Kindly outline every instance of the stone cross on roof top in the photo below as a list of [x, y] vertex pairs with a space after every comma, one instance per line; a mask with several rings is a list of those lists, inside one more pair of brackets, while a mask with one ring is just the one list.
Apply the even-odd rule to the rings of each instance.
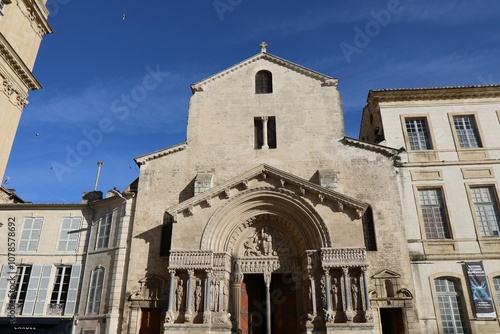
[[266, 47], [269, 45], [265, 42], [263, 42], [259, 45], [261, 48], [261, 52], [266, 52]]

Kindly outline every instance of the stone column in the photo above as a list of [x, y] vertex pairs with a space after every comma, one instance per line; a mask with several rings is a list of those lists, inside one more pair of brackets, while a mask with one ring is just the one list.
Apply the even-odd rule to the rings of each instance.
[[207, 270], [207, 276], [205, 282], [205, 301], [203, 319], [203, 323], [208, 324], [212, 323], [211, 322], [211, 308], [210, 310], [211, 304], [211, 278], [212, 274], [210, 270]]
[[269, 148], [268, 143], [268, 128], [267, 130], [268, 117], [266, 116], [264, 116], [260, 119], [262, 119], [263, 135], [263, 142], [262, 149], [267, 149]]
[[187, 271], [189, 276], [188, 280], [186, 292], [186, 307], [185, 318], [186, 322], [192, 322], [193, 318], [193, 287], [192, 289], [193, 285], [194, 279], [193, 281], [194, 275], [194, 270], [191, 269]]
[[346, 317], [348, 322], [352, 322], [353, 320], [353, 313], [351, 307], [351, 294], [349, 280], [348, 267], [342, 267], [344, 286], [345, 297], [346, 307], [346, 311], [345, 309]]
[[362, 272], [362, 276], [364, 288], [365, 300], [365, 309], [366, 307], [365, 314], [365, 321], [368, 322], [373, 322], [373, 314], [371, 309], [371, 305], [370, 301], [369, 292], [368, 280], [366, 270], [367, 272], [367, 268], [368, 267], [365, 266], [361, 267]]
[[169, 270], [170, 275], [169, 290], [168, 306], [167, 313], [165, 319], [165, 324], [169, 324], [173, 323], [175, 318], [173, 310], [173, 303], [175, 291], [175, 275], [176, 271], [171, 269], [172, 270]]
[[266, 288], [266, 332], [267, 334], [271, 334], [271, 304], [270, 293], [271, 273], [269, 272], [265, 272], [264, 275], [264, 280]]
[[231, 313], [234, 317], [234, 322], [236, 327], [236, 331], [240, 329], [240, 316], [241, 294], [241, 284], [243, 280], [244, 276], [241, 272], [235, 272], [232, 276], [232, 304]]
[[310, 292], [311, 298], [310, 302], [312, 303], [312, 315], [314, 318], [317, 314], [316, 292], [316, 290], [314, 276], [312, 275], [309, 276], [310, 284]]
[[334, 315], [332, 309], [331, 296], [330, 292], [331, 288], [331, 284], [329, 270], [331, 268], [324, 268], [325, 289], [326, 296], [326, 300], [325, 321], [328, 322], [333, 322], [334, 320]]

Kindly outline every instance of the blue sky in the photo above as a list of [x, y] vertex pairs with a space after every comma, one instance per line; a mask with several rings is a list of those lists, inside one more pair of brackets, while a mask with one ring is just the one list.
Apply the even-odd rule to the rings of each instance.
[[357, 138], [361, 114], [369, 89], [450, 86], [500, 83], [500, 26], [498, 22], [500, 1], [413, 1], [409, 0], [369, 1], [211, 0], [174, 1], [146, 0], [141, 2], [126, 0], [88, 1], [66, 0], [47, 0], [52, 15], [48, 19], [55, 33], [44, 37], [33, 72], [44, 88], [29, 94], [30, 103], [24, 110], [5, 176], [8, 180], [4, 187], [14, 188], [24, 200], [36, 202], [80, 202], [82, 192], [93, 189], [98, 161], [104, 161], [97, 189], [104, 191], [116, 187], [121, 190], [139, 176], [133, 158], [185, 141], [186, 123], [191, 84], [258, 53], [260, 41], [268, 42], [268, 52], [338, 79], [342, 96], [347, 136]]

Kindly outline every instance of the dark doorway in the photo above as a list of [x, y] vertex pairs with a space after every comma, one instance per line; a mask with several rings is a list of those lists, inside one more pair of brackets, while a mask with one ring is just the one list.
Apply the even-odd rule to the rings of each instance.
[[404, 328], [403, 313], [403, 308], [380, 308], [380, 313], [382, 329], [382, 334], [404, 334], [405, 332]]
[[[273, 274], [271, 280], [270, 294], [271, 306], [271, 327], [272, 333], [284, 333], [291, 334], [298, 333], [298, 326], [296, 296], [295, 284], [290, 274]], [[266, 289], [263, 274], [245, 274], [241, 287], [240, 322], [240, 329], [242, 334], [266, 334]]]
[[162, 333], [161, 324], [161, 308], [141, 308], [141, 324], [139, 334], [158, 334]]

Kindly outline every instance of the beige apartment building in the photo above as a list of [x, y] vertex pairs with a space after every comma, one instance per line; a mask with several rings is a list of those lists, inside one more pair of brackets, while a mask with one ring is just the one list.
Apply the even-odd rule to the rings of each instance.
[[415, 303], [423, 333], [500, 333], [499, 321], [500, 303], [500, 227], [499, 203], [500, 151], [500, 85], [480, 86], [382, 90], [370, 91], [363, 113], [360, 135], [361, 140], [401, 149], [394, 162], [398, 169], [398, 179], [408, 248], [415, 289]]
[[134, 198], [134, 194], [130, 189], [123, 193], [114, 190], [109, 192], [104, 200], [101, 192], [92, 192], [85, 194], [83, 203], [64, 204], [60, 203], [48, 204], [40, 204], [17, 202], [13, 200], [9, 203], [0, 204], [0, 220], [3, 240], [0, 244], [0, 333], [116, 333], [117, 324], [121, 322], [119, 309], [123, 306], [125, 293], [123, 286], [127, 263], [127, 245]]
[[0, 80], [1, 84], [0, 103], [0, 176], [2, 180], [23, 109], [27, 104], [28, 91], [40, 89], [41, 85], [32, 73], [34, 65], [43, 36], [53, 32], [47, 21], [49, 13], [46, 7], [46, 0], [0, 0]]
[[354, 333], [421, 333], [414, 303], [415, 296], [398, 190], [398, 175], [391, 158], [399, 151], [345, 137], [342, 107], [337, 80], [268, 53], [263, 42], [261, 52], [191, 86], [186, 142], [136, 158], [140, 171], [136, 209], [134, 217], [126, 291], [130, 294], [124, 307], [121, 333]]

